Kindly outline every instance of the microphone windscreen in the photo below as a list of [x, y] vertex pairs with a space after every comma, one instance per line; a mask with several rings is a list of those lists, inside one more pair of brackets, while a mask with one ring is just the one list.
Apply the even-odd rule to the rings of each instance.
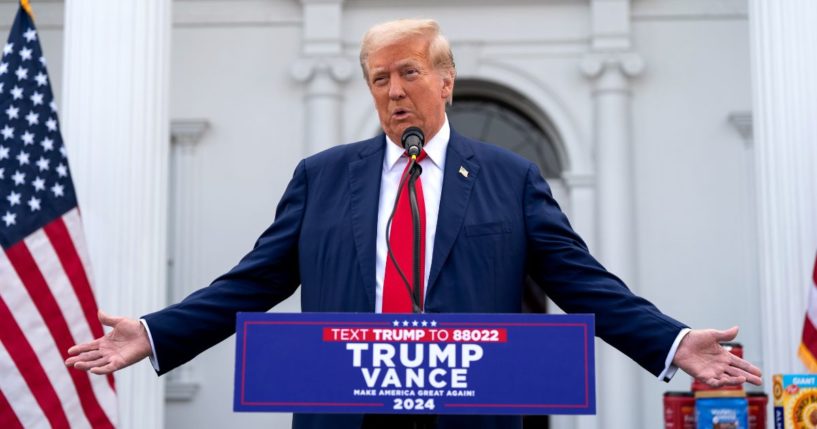
[[[410, 155], [418, 155], [424, 144], [424, 134], [422, 130], [418, 127], [409, 127], [403, 132], [401, 140], [402, 145], [404, 149], [408, 151]], [[416, 151], [416, 154], [411, 152]]]

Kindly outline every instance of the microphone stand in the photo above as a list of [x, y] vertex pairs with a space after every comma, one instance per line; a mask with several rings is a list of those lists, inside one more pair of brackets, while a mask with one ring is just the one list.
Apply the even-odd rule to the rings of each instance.
[[422, 313], [424, 309], [424, 305], [422, 298], [421, 289], [423, 274], [421, 271], [421, 236], [423, 232], [421, 229], [421, 222], [417, 197], [416, 186], [416, 182], [422, 172], [421, 166], [415, 161], [411, 167], [409, 172], [408, 187], [408, 194], [412, 214], [413, 234], [413, 282], [412, 294], [413, 302], [419, 304], [414, 307], [415, 313]]

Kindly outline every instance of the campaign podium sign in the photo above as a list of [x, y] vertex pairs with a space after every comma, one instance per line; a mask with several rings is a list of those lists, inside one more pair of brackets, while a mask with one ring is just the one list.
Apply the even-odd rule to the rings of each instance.
[[590, 315], [484, 314], [238, 313], [237, 328], [234, 411], [251, 411], [314, 413], [519, 414], [595, 414], [594, 317]]

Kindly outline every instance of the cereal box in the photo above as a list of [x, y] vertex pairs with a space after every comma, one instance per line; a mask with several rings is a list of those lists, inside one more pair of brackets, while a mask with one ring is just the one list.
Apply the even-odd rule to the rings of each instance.
[[773, 376], [774, 418], [775, 429], [817, 429], [817, 374], [777, 374]]

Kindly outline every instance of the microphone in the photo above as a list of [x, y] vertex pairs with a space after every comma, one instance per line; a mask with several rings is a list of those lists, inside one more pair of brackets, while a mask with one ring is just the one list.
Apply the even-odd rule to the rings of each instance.
[[418, 127], [409, 127], [403, 132], [401, 140], [403, 148], [405, 149], [410, 157], [418, 156], [422, 150], [424, 143], [424, 132]]

